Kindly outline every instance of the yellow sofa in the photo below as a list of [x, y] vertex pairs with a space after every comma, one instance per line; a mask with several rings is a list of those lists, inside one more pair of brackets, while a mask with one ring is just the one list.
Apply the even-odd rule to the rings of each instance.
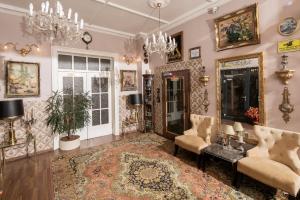
[[237, 167], [237, 171], [261, 182], [274, 188], [283, 190], [296, 198], [300, 188], [300, 162], [298, 152], [300, 145], [300, 133], [293, 132], [261, 126], [256, 125], [254, 128], [255, 134], [258, 139], [258, 145], [254, 148], [248, 151], [246, 157], [238, 161]]
[[[200, 160], [199, 157], [202, 149], [206, 147], [211, 144], [211, 137], [212, 129], [214, 122], [214, 118], [212, 117], [193, 114], [191, 114], [190, 119], [192, 123], [192, 128], [186, 131], [184, 131], [184, 134], [179, 136], [175, 137], [175, 148], [174, 155], [176, 156], [179, 147], [195, 153], [198, 155], [198, 161]], [[199, 166], [199, 161], [198, 164]]]

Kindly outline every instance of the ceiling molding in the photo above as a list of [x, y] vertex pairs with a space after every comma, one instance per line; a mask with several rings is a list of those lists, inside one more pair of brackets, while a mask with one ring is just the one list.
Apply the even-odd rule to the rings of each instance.
[[[151, 16], [151, 15], [146, 14], [142, 12], [136, 11], [138, 10], [131, 9], [127, 7], [114, 3], [110, 2], [106, 0], [95, 0], [95, 2], [96, 2], [108, 5], [115, 8], [125, 11], [129, 13], [130, 13], [147, 18], [155, 21], [159, 22], [159, 18]], [[165, 24], [169, 24], [170, 22], [166, 20], [160, 19], [160, 22]]]
[[[208, 11], [207, 9], [214, 6], [221, 6], [233, 0], [219, 0], [218, 2], [210, 3], [206, 2], [208, 3], [203, 4], [188, 12], [178, 17], [173, 20], [168, 24], [161, 26], [161, 30], [163, 31], [167, 31], [180, 25], [195, 18], [207, 13]], [[159, 29], [154, 29], [154, 30], [149, 33], [154, 33]]]
[[[136, 36], [136, 34], [134, 34], [117, 30], [104, 27], [101, 26], [88, 24], [86, 22], [85, 27], [85, 29], [92, 31], [110, 35], [116, 36], [128, 39]], [[28, 14], [28, 10], [19, 7], [6, 4], [0, 3], [0, 12], [17, 16], [23, 16], [26, 14]]]

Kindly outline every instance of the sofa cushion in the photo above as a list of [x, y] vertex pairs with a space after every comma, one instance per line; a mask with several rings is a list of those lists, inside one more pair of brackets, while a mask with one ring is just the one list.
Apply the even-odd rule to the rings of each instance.
[[237, 165], [238, 171], [246, 175], [275, 188], [278, 188], [291, 194], [296, 196], [298, 191], [300, 187], [300, 177], [292, 170], [288, 166], [270, 159], [255, 157], [246, 157], [240, 160], [239, 160]]
[[175, 139], [175, 144], [185, 149], [195, 153], [198, 154], [200, 154], [201, 150], [202, 149], [209, 145], [200, 137], [193, 135], [180, 135], [182, 136], [177, 136]]

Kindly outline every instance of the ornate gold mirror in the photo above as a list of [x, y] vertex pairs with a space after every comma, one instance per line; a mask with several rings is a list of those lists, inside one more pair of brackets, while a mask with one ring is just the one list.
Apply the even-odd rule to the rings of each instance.
[[263, 53], [257, 53], [241, 56], [233, 57], [217, 60], [216, 67], [217, 102], [217, 118], [218, 130], [221, 130], [221, 124], [232, 124], [235, 122], [252, 125], [258, 124], [265, 125], [264, 96], [264, 89], [263, 66]]

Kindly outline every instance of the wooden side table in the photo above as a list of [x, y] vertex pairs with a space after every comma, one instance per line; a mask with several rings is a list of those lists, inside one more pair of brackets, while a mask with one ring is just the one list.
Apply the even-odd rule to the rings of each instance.
[[29, 151], [28, 153], [30, 143], [32, 143], [34, 148], [34, 156], [36, 156], [37, 149], [36, 146], [36, 138], [31, 133], [29, 136], [28, 134], [26, 138], [24, 138], [18, 139], [16, 144], [9, 144], [8, 142], [4, 142], [0, 143], [1, 155], [1, 173], [2, 175], [5, 164], [5, 150], [9, 148], [21, 148], [25, 147], [26, 149], [26, 156], [29, 157]]

